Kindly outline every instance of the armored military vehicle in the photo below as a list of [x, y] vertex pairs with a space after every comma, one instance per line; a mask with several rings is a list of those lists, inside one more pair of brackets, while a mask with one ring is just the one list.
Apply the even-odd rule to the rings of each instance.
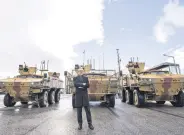
[[84, 75], [88, 77], [90, 87], [89, 85], [89, 87], [88, 91], [89, 97], [89, 101], [99, 101], [105, 103], [110, 107], [114, 107], [115, 105], [115, 96], [117, 92], [118, 83], [115, 70], [100, 70], [92, 69], [92, 65], [90, 64], [84, 66], [80, 66], [76, 64], [75, 67], [76, 68], [72, 70], [72, 73], [70, 73], [66, 71], [64, 72], [65, 78], [65, 86], [67, 93], [72, 93], [72, 105], [74, 109], [75, 107], [75, 89], [73, 83], [73, 79], [77, 74], [77, 70], [82, 67], [83, 68], [85, 72]]
[[36, 101], [40, 107], [45, 107], [49, 104], [51, 104], [56, 103], [60, 101], [60, 97], [61, 89], [63, 89], [63, 82], [60, 78], [59, 80], [60, 73], [52, 72], [48, 72], [48, 61], [47, 64], [47, 70], [45, 64], [46, 64], [44, 60], [43, 62], [42, 60], [40, 69], [38, 70], [36, 66], [34, 67], [28, 67], [25, 63], [24, 67], [23, 65], [19, 65], [19, 75], [18, 75], [13, 78], [3, 79], [0, 80], [0, 87], [6, 94], [4, 97], [4, 105], [7, 107], [11, 107], [15, 105], [19, 101], [23, 104], [28, 104], [29, 101]]
[[150, 101], [156, 101], [157, 104], [164, 104], [166, 101], [170, 101], [173, 106], [179, 107], [183, 107], [184, 105], [184, 91], [183, 93], [184, 85], [184, 76], [179, 73], [175, 73], [173, 69], [179, 69], [176, 71], [180, 71], [179, 66], [180, 65], [166, 62], [147, 70], [144, 70], [145, 64], [144, 62], [134, 62], [132, 59], [127, 65], [126, 67], [128, 68], [129, 74], [123, 75], [121, 80], [122, 96], [122, 102], [125, 102], [129, 104], [133, 104], [138, 107], [142, 106], [145, 102]]

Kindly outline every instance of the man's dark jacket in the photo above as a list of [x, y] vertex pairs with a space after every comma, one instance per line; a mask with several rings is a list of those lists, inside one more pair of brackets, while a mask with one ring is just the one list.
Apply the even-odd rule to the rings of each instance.
[[[73, 81], [74, 81], [74, 86], [76, 87], [75, 102], [75, 107], [79, 108], [77, 107], [89, 106], [89, 104], [88, 93], [87, 88], [89, 88], [89, 81], [87, 77], [83, 76], [78, 76], [76, 77], [75, 77]], [[86, 83], [86, 84], [85, 86], [81, 83]], [[83, 88], [78, 88], [81, 87]]]

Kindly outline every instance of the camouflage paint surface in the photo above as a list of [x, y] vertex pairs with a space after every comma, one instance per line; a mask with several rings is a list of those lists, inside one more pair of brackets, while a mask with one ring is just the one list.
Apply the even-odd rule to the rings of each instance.
[[143, 62], [134, 62], [130, 61], [126, 66], [127, 67], [129, 72], [130, 72], [131, 74], [134, 69], [136, 73], [138, 73], [144, 71], [145, 63]]
[[[89, 76], [89, 81], [90, 87], [88, 88], [88, 92], [90, 101], [95, 101], [100, 100], [101, 97], [104, 96], [105, 93], [104, 92], [105, 88], [107, 91], [107, 86], [104, 86], [106, 85], [102, 83], [103, 81], [102, 80], [98, 78], [97, 80], [97, 78], [93, 79], [92, 80]], [[99, 93], [104, 93], [102, 94], [97, 94]]]
[[147, 87], [151, 88], [152, 87], [155, 92], [156, 96], [156, 100], [171, 100], [173, 96], [173, 95], [177, 95], [178, 94], [180, 90], [184, 89], [184, 76], [180, 75], [147, 75], [143, 76], [140, 77], [145, 78], [147, 78], [152, 79], [151, 84], [150, 86], [146, 86], [142, 85], [140, 88], [141, 90], [146, 91], [152, 91]]
[[129, 74], [122, 76], [120, 80], [121, 88], [126, 87], [132, 89], [137, 88], [141, 91], [148, 92], [149, 94], [153, 94], [154, 97], [155, 95], [155, 100], [172, 100], [174, 95], [176, 95], [180, 92], [178, 91], [184, 90], [184, 75], [178, 74], [170, 74], [169, 71], [163, 71], [159, 70], [149, 71], [144, 72], [145, 63], [143, 62], [135, 62], [132, 60], [127, 64], [126, 68], [128, 68]]
[[37, 69], [36, 67], [26, 67], [29, 69], [28, 72], [24, 72], [22, 68], [21, 71], [19, 68], [19, 72], [21, 75], [34, 74], [35, 74]]
[[[60, 73], [52, 72], [48, 72], [48, 70], [45, 70], [45, 68], [41, 70], [40, 74], [37, 74], [37, 70], [39, 70], [35, 67], [31, 67], [20, 65], [19, 66], [19, 75], [15, 76], [14, 78], [2, 79], [0, 81], [0, 88], [7, 93], [9, 93], [12, 98], [13, 96], [15, 101], [28, 101], [32, 93], [29, 92], [33, 92], [38, 93], [40, 88], [47, 87], [48, 89], [55, 88], [53, 89], [59, 88], [63, 88], [63, 81], [59, 79]], [[49, 75], [50, 79], [48, 82], [48, 78], [46, 75], [45, 80], [43, 74], [43, 73]], [[42, 85], [41, 83], [42, 81]]]
[[103, 97], [111, 92], [116, 92], [117, 90], [117, 88], [110, 88], [110, 84], [109, 77], [106, 77], [96, 76], [94, 77], [88, 77], [90, 85], [89, 89], [88, 87], [88, 92], [90, 101], [100, 101]]
[[[98, 70], [94, 70], [90, 69], [92, 68], [90, 64], [87, 65], [84, 65], [84, 68], [81, 64], [81, 66], [82, 68], [83, 67], [84, 71], [85, 75], [87, 73], [86, 77], [87, 76], [89, 81], [89, 85], [90, 85], [88, 89], [89, 100], [92, 101], [99, 101], [106, 95], [110, 94], [111, 92], [114, 93], [117, 91], [118, 83], [117, 84], [117, 79], [118, 78], [114, 77], [116, 72], [115, 70], [103, 70], [103, 72], [105, 72], [103, 76], [101, 75], [93, 74], [94, 73], [99, 73]], [[77, 76], [78, 69], [80, 67], [79, 65], [76, 65], [78, 68], [71, 70], [73, 71], [70, 73], [67, 71], [64, 72], [65, 78], [65, 87], [66, 91], [73, 91], [70, 93], [75, 93], [75, 88], [73, 84], [73, 78]], [[115, 85], [110, 83], [111, 81], [109, 80], [113, 78], [115, 81], [116, 79], [116, 83]], [[114, 74], [108, 73], [112, 75], [106, 75], [109, 74], [105, 71], [111, 71], [115, 72], [113, 73]], [[92, 70], [92, 74], [89, 74], [91, 73]], [[111, 87], [112, 85], [112, 89]]]
[[20, 78], [12, 78], [8, 79], [4, 79], [0, 81], [4, 83], [4, 86], [3, 90], [8, 93], [10, 94], [10, 96], [14, 97], [16, 101], [22, 100], [27, 101], [29, 96], [29, 92], [31, 91], [31, 85], [32, 87], [31, 83], [34, 82], [39, 82], [43, 79], [29, 78], [24, 78], [26, 79]]

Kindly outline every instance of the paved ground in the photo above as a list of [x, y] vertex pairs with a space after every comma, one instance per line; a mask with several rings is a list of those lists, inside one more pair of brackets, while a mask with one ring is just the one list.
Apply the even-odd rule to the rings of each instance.
[[8, 108], [3, 107], [3, 97], [4, 96], [0, 95], [0, 135], [64, 135], [95, 135], [93, 134], [102, 135], [152, 135], [173, 135], [175, 134], [180, 135], [184, 133], [184, 108], [177, 108], [173, 107], [169, 104], [161, 105], [157, 105], [153, 103], [148, 104], [145, 108], [138, 108], [121, 102], [120, 99], [117, 99], [115, 108], [108, 108], [104, 106], [100, 106], [99, 103], [91, 103], [91, 109], [95, 130], [91, 131], [92, 130], [88, 129], [84, 110], [83, 112], [84, 126], [81, 132], [77, 130], [76, 109], [73, 109], [71, 105], [71, 95], [63, 95], [59, 104], [53, 105], [46, 108], [38, 108], [31, 105], [27, 105], [23, 106], [19, 104], [16, 105], [16, 107]]

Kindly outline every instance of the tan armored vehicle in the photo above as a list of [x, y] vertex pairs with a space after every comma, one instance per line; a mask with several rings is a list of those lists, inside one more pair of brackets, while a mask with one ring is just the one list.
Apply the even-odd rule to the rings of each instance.
[[[115, 105], [115, 96], [117, 92], [118, 84], [118, 83], [115, 70], [99, 70], [91, 69], [91, 65], [90, 64], [88, 65], [82, 66], [85, 72], [84, 75], [88, 77], [89, 83], [90, 85], [88, 90], [89, 98], [90, 101], [100, 101], [107, 104], [110, 107], [114, 107]], [[73, 72], [71, 73], [65, 71], [64, 76], [65, 74], [65, 87], [67, 92], [68, 90], [68, 93], [72, 93], [72, 105], [74, 109], [75, 107], [75, 89], [73, 83], [73, 78], [77, 75], [77, 71], [80, 67], [79, 65], [75, 65], [75, 69], [71, 71]]]
[[[122, 76], [121, 78], [122, 98], [122, 102], [125, 102], [129, 104], [133, 104], [138, 107], [139, 107], [148, 101], [156, 101], [158, 105], [159, 104], [164, 104], [166, 100], [167, 101], [170, 101], [173, 106], [179, 107], [183, 107], [184, 103], [184, 95], [183, 91], [184, 87], [184, 76], [180, 74], [180, 69], [178, 64], [168, 63], [163, 63], [148, 70], [144, 71], [145, 62], [138, 62], [130, 61], [127, 65], [130, 74]], [[173, 69], [177, 69], [178, 72], [179, 70], [179, 74], [175, 73]]]
[[[13, 78], [3, 79], [0, 80], [0, 87], [6, 94], [4, 98], [4, 105], [7, 107], [11, 107], [15, 105], [19, 100], [22, 104], [26, 104], [30, 101], [36, 101], [40, 107], [45, 107], [49, 104], [52, 104], [56, 102], [56, 103], [60, 101], [60, 97], [61, 89], [63, 89], [63, 81], [59, 79], [60, 74], [55, 72], [48, 72], [48, 62], [47, 65], [47, 69], [45, 69], [45, 62], [44, 60], [41, 64], [41, 69], [39, 70], [35, 67], [31, 67], [20, 65], [19, 66], [19, 73], [21, 73]], [[40, 73], [36, 72], [40, 70]]]

